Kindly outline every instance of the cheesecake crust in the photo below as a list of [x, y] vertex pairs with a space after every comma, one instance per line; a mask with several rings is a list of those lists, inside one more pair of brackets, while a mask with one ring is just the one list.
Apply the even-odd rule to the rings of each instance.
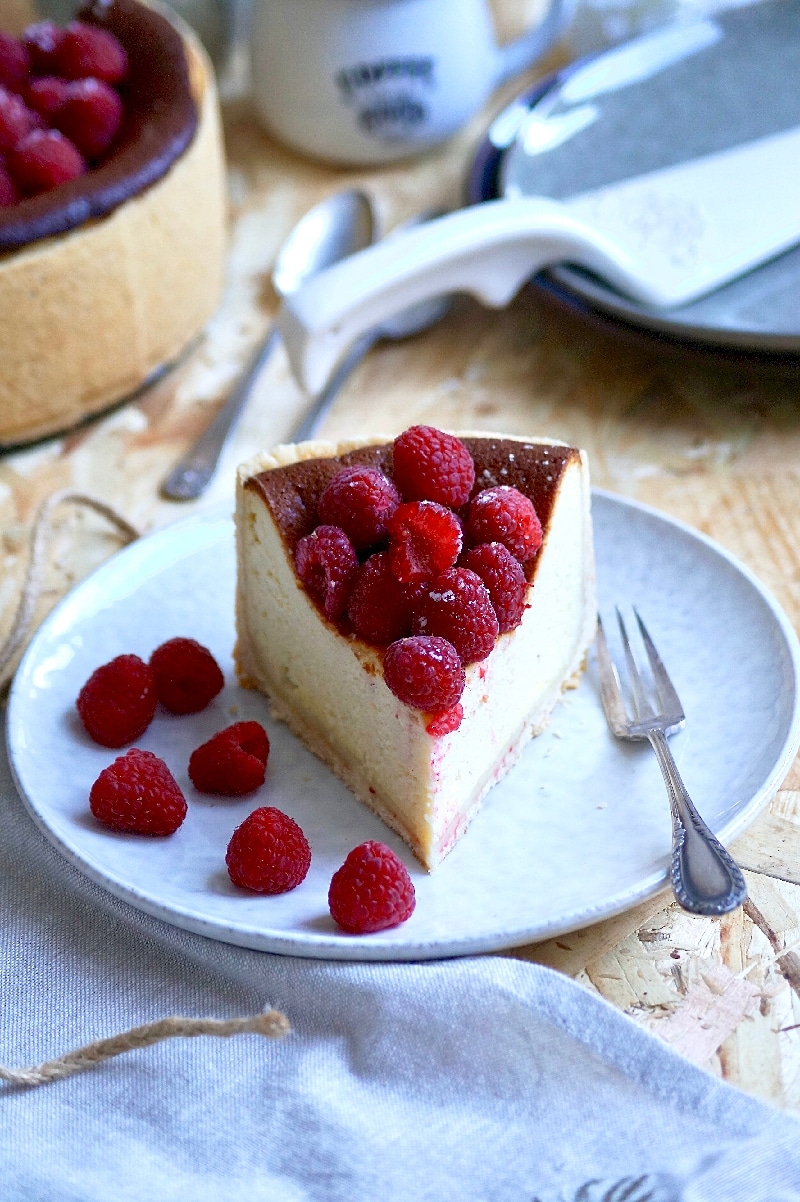
[[[371, 443], [334, 455], [302, 460], [284, 472], [271, 469], [259, 472], [248, 479], [245, 486], [259, 493], [269, 507], [289, 550], [293, 554], [298, 541], [309, 534], [319, 523], [317, 500], [328, 483], [342, 468], [355, 465], [375, 467], [392, 476], [392, 445], [391, 441], [380, 444]], [[548, 525], [562, 475], [567, 465], [580, 457], [580, 451], [562, 444], [533, 442], [496, 436], [460, 436], [472, 456], [476, 466], [475, 492], [500, 485], [509, 485], [517, 488], [530, 498], [544, 528]], [[529, 581], [533, 578], [536, 562], [534, 558], [527, 567]], [[544, 445], [549, 449], [545, 460], [540, 452]], [[529, 453], [538, 447], [537, 455]]]

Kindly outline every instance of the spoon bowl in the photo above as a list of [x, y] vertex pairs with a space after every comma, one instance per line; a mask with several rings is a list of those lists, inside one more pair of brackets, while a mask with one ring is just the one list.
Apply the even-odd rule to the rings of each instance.
[[377, 220], [372, 203], [366, 194], [356, 189], [334, 194], [312, 208], [295, 225], [281, 246], [272, 271], [272, 285], [280, 298], [290, 295], [314, 274], [372, 244], [378, 237]]
[[[363, 336], [353, 345], [325, 387], [315, 396], [311, 407], [291, 432], [291, 441], [304, 441], [314, 436], [348, 377], [375, 344], [381, 341], [400, 341], [423, 332], [443, 318], [451, 307], [453, 299], [451, 295], [440, 295], [425, 299], [397, 313], [393, 314]], [[387, 236], [387, 242], [406, 231], [441, 216], [440, 211], [419, 213], [400, 225]]]

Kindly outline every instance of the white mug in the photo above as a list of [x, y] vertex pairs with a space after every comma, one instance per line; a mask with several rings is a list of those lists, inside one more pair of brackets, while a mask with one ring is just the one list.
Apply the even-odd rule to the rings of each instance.
[[509, 45], [498, 48], [487, 0], [255, 0], [251, 41], [252, 87], [256, 108], [267, 129], [289, 145], [315, 157], [342, 164], [376, 164], [414, 155], [449, 138], [479, 109], [497, 85], [535, 61], [563, 34], [571, 18], [575, 0], [551, 0], [543, 21]]

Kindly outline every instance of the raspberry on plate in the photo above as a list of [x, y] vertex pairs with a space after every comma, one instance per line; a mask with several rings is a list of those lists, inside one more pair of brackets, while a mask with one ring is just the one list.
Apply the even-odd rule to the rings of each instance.
[[251, 793], [264, 782], [270, 747], [268, 736], [263, 727], [255, 721], [242, 721], [225, 728], [191, 753], [187, 773], [195, 787], [202, 793], [236, 797]]
[[521, 562], [525, 562], [540, 548], [543, 536], [541, 524], [531, 500], [512, 486], [503, 485], [482, 490], [471, 500], [465, 527], [466, 540], [471, 546], [491, 541], [502, 543]]
[[500, 634], [519, 626], [524, 613], [527, 581], [520, 563], [503, 544], [495, 542], [481, 544], [466, 553], [461, 560], [461, 565], [473, 571], [482, 579], [488, 590], [498, 621]]
[[387, 686], [398, 699], [414, 708], [438, 714], [452, 709], [459, 701], [465, 685], [465, 673], [455, 647], [443, 637], [416, 635], [393, 642], [387, 650], [384, 660], [384, 676]]
[[357, 634], [368, 641], [381, 645], [390, 643], [410, 632], [411, 605], [405, 589], [391, 571], [388, 553], [378, 552], [369, 557], [358, 569], [355, 575], [348, 606], [348, 616]]
[[328, 900], [331, 916], [344, 931], [353, 934], [371, 933], [399, 925], [409, 918], [415, 907], [415, 893], [413, 883], [405, 866], [389, 847], [377, 841], [367, 841], [352, 850], [341, 867], [334, 874], [330, 884]]
[[458, 438], [430, 426], [418, 425], [409, 428], [393, 441], [394, 479], [406, 501], [430, 500], [457, 509], [467, 503], [475, 481], [475, 470], [472, 458], [467, 448]]
[[461, 551], [462, 543], [462, 530], [458, 517], [448, 508], [432, 501], [406, 502], [397, 508], [387, 524], [390, 539], [389, 548], [389, 561], [393, 573], [400, 582], [409, 584], [436, 576], [454, 565]]
[[23, 193], [32, 196], [49, 190], [84, 174], [87, 169], [85, 161], [76, 147], [57, 130], [44, 130], [36, 129], [25, 137], [9, 155], [8, 161], [10, 172]]
[[156, 836], [170, 835], [180, 827], [187, 813], [186, 800], [164, 761], [149, 751], [133, 747], [102, 771], [90, 790], [89, 801], [91, 812], [98, 821], [113, 830]]
[[0, 86], [0, 152], [9, 152], [19, 145], [31, 132], [42, 128], [43, 124], [41, 117], [24, 103], [20, 96]]
[[75, 80], [91, 77], [111, 84], [121, 82], [127, 74], [128, 68], [127, 53], [117, 38], [109, 31], [78, 21], [72, 21], [66, 27], [54, 54], [56, 73], [65, 78]]
[[463, 664], [467, 665], [486, 658], [492, 651], [499, 633], [499, 625], [488, 590], [478, 575], [466, 568], [452, 568], [435, 579], [424, 594], [415, 604], [412, 619], [412, 632], [416, 634], [440, 636], [453, 644]]
[[192, 638], [175, 637], [160, 645], [152, 654], [149, 662], [154, 674], [158, 700], [170, 713], [182, 715], [198, 712], [205, 708], [224, 686], [223, 674], [211, 652]]
[[30, 58], [28, 50], [22, 42], [11, 35], [0, 30], [0, 84], [13, 92], [22, 92], [27, 81], [30, 68]]
[[331, 480], [320, 496], [318, 508], [322, 523], [339, 527], [345, 531], [356, 549], [365, 549], [379, 543], [385, 536], [387, 522], [400, 502], [400, 496], [394, 484], [377, 468], [359, 465], [344, 468]]
[[124, 654], [96, 669], [81, 689], [76, 704], [77, 710], [86, 731], [95, 742], [110, 748], [119, 748], [138, 739], [148, 727], [155, 713], [157, 698], [154, 674], [148, 664], [134, 654]]
[[300, 579], [330, 621], [341, 617], [347, 607], [351, 587], [358, 564], [355, 549], [343, 530], [337, 526], [320, 525], [308, 536], [299, 541], [295, 550], [295, 566]]
[[112, 145], [122, 124], [123, 116], [122, 102], [116, 91], [101, 79], [85, 78], [72, 82], [67, 86], [63, 101], [53, 114], [53, 123], [78, 149], [88, 161], [98, 160]]
[[305, 879], [311, 862], [311, 849], [302, 829], [291, 817], [274, 807], [261, 807], [252, 812], [234, 832], [228, 845], [226, 856], [226, 864], [231, 881], [239, 887], [260, 893], [275, 895], [291, 891]]

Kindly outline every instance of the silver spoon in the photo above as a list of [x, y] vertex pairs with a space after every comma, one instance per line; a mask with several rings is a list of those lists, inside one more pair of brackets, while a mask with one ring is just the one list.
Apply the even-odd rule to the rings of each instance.
[[[452, 297], [444, 295], [431, 298], [414, 305], [389, 318], [357, 340], [334, 373], [326, 387], [315, 397], [311, 407], [300, 422], [290, 433], [290, 441], [303, 441], [314, 436], [347, 378], [374, 345], [381, 340], [399, 341], [422, 332], [440, 320], [452, 306]], [[425, 212], [414, 217], [401, 224], [386, 237], [390, 241], [393, 236], [441, 215], [439, 212]]]
[[[377, 238], [377, 221], [371, 201], [362, 191], [352, 190], [337, 193], [310, 209], [292, 229], [279, 251], [272, 273], [272, 284], [281, 299], [295, 291], [311, 276], [371, 244]], [[256, 350], [244, 373], [215, 417], [162, 483], [160, 493], [169, 500], [191, 500], [201, 495], [209, 484], [225, 446], [243, 409], [258, 375], [280, 339], [278, 328], [274, 325]]]

